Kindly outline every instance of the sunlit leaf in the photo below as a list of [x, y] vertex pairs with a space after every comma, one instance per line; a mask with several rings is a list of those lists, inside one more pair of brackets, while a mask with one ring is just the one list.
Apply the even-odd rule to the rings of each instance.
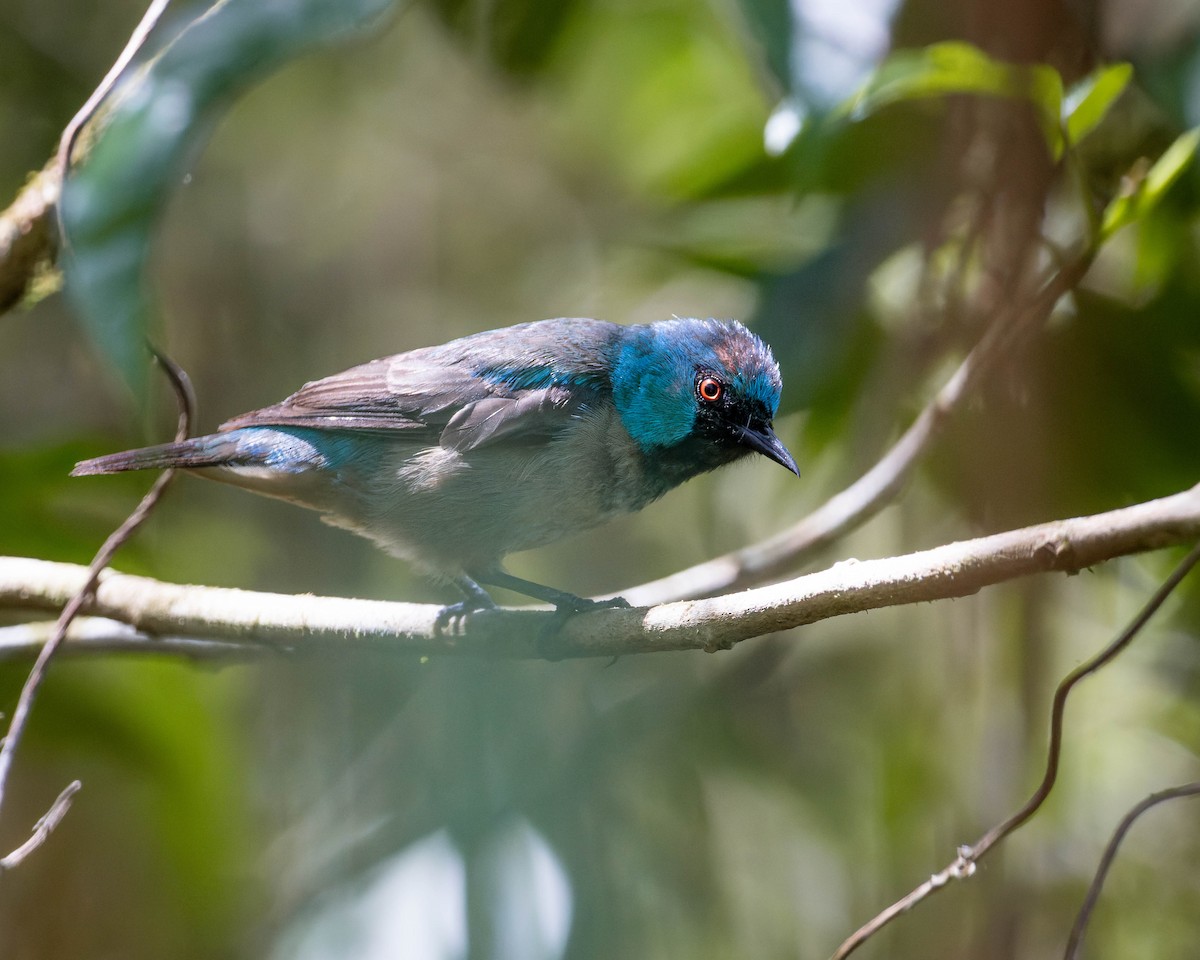
[[1143, 210], [1159, 202], [1163, 195], [1177, 180], [1192, 161], [1200, 144], [1200, 127], [1183, 133], [1163, 154], [1150, 170], [1145, 180], [1142, 195]]
[[154, 228], [165, 203], [178, 181], [181, 167], [232, 100], [275, 68], [311, 47], [343, 37], [377, 23], [395, 0], [226, 0], [193, 21], [148, 67], [134, 74], [117, 90], [99, 135], [78, 172], [68, 182], [62, 205], [69, 243], [65, 266], [67, 289], [90, 334], [140, 400], [144, 397], [147, 374], [145, 338], [154, 311], [142, 282]]
[[1077, 143], [1100, 123], [1126, 88], [1133, 75], [1132, 65], [1128, 63], [1119, 63], [1095, 70], [1072, 88], [1063, 100], [1062, 112], [1069, 143]]
[[1050, 151], [1056, 158], [1062, 151], [1062, 139], [1059, 120], [1063, 96], [1061, 76], [1054, 69], [1043, 65], [1029, 66], [1013, 64], [994, 59], [973, 45], [961, 42], [943, 42], [913, 51], [899, 51], [888, 58], [846, 108], [851, 119], [859, 120], [895, 103], [959, 94], [1027, 99], [1035, 108]]
[[1142, 218], [1159, 203], [1163, 196], [1182, 174], [1194, 158], [1200, 139], [1200, 128], [1195, 128], [1179, 136], [1146, 173], [1143, 177], [1125, 188], [1106, 208], [1102, 221], [1100, 234], [1102, 241], [1122, 227]]

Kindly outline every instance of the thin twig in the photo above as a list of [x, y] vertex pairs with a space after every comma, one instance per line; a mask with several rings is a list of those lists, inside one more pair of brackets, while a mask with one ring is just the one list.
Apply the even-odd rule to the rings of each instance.
[[1097, 902], [1109, 871], [1126, 834], [1141, 815], [1160, 803], [1179, 798], [1200, 796], [1200, 780], [1155, 793], [1145, 798], [1127, 813], [1110, 839], [1072, 929], [1063, 960], [1077, 960], [1091, 915]]
[[[173, 476], [174, 470], [164, 470], [127, 519], [107, 538], [90, 565], [84, 582], [64, 606], [50, 638], [42, 648], [22, 688], [5, 737], [0, 748], [0, 809], [2, 806], [14, 754], [27, 725], [35, 698], [45, 678], [50, 662], [65, 640], [70, 623], [91, 602], [102, 572], [117, 551], [154, 508]], [[185, 372], [166, 356], [155, 351], [155, 356], [173, 388], [179, 407], [176, 440], [183, 440], [189, 435], [195, 403], [191, 386]]]
[[56, 156], [56, 167], [59, 186], [59, 200], [56, 210], [60, 244], [64, 250], [69, 249], [63, 216], [62, 189], [68, 176], [74, 147], [81, 131], [110, 93], [134, 57], [143, 46], [171, 0], [152, 0], [132, 34], [125, 47], [102, 80], [64, 129]]
[[989, 830], [973, 845], [959, 847], [955, 858], [948, 866], [873, 918], [842, 943], [832, 956], [832, 960], [842, 960], [894, 919], [955, 879], [964, 879], [973, 875], [976, 865], [993, 847], [1026, 822], [1043, 804], [1055, 784], [1061, 756], [1063, 719], [1067, 697], [1076, 684], [1109, 663], [1127, 647], [1174, 590], [1200, 560], [1200, 543], [1186, 556], [1127, 627], [1105, 648], [1069, 673], [1058, 685], [1052, 703], [1048, 755], [1043, 779], [1028, 801], [1015, 813]]
[[1111, 644], [1070, 672], [1057, 687], [1052, 701], [1050, 735], [1046, 768], [1042, 783], [1023, 807], [1003, 822], [992, 828], [967, 853], [975, 861], [1032, 816], [1048, 796], [1056, 780], [1061, 753], [1063, 722], [1066, 700], [1070, 692], [1081, 680], [1102, 668], [1123, 652], [1200, 559], [1200, 545], [1196, 545], [1180, 563], [1133, 620]]
[[0, 875], [19, 864], [30, 854], [44, 843], [66, 814], [75, 795], [82, 786], [80, 780], [75, 780], [62, 790], [47, 812], [36, 823], [29, 839], [24, 843], [0, 860]]
[[630, 603], [640, 606], [713, 595], [749, 585], [760, 583], [795, 567], [870, 519], [893, 500], [946, 425], [950, 416], [991, 370], [1048, 317], [1059, 300], [1077, 286], [1091, 265], [1095, 251], [1090, 248], [1057, 271], [1046, 281], [1037, 295], [1014, 314], [998, 319], [900, 438], [872, 468], [793, 527], [769, 539], [622, 592]]

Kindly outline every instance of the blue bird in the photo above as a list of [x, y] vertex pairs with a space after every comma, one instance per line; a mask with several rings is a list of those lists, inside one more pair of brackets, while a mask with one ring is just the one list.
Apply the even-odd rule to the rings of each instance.
[[500, 568], [505, 554], [546, 544], [641, 508], [698, 474], [758, 452], [800, 475], [794, 460], [771, 428], [782, 390], [779, 369], [768, 347], [738, 322], [680, 318], [629, 327], [597, 320], [567, 318], [520, 324], [372, 361], [306, 385], [279, 404], [237, 416], [211, 435], [103, 456], [76, 464], [72, 476], [175, 467], [320, 511], [326, 521], [370, 538], [385, 550], [458, 587], [465, 600], [445, 609], [448, 617], [495, 605], [481, 584], [504, 587], [572, 612], [589, 608], [594, 602], [510, 575]]

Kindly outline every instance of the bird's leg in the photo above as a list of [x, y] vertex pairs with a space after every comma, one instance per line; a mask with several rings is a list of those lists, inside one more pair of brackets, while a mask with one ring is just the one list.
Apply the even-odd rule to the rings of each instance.
[[439, 629], [444, 629], [454, 620], [476, 611], [494, 609], [497, 605], [484, 588], [475, 580], [465, 574], [453, 578], [453, 584], [463, 594], [464, 599], [456, 603], [445, 606], [438, 613], [436, 624]]
[[513, 591], [555, 605], [555, 611], [544, 629], [539, 632], [539, 650], [547, 659], [558, 660], [563, 653], [555, 648], [554, 642], [565, 621], [579, 613], [602, 608], [627, 608], [631, 605], [621, 597], [603, 601], [592, 600], [516, 577], [496, 567], [492, 567], [455, 578], [454, 582], [467, 598], [460, 603], [443, 609], [437, 620], [443, 625], [453, 618], [478, 609], [495, 608], [495, 603], [479, 583], [484, 583]]
[[[555, 605], [557, 613], [571, 615], [596, 609], [617, 607], [628, 608], [630, 604], [622, 598], [618, 597], [603, 601], [598, 601], [578, 596], [514, 576], [497, 568], [472, 574], [477, 581], [502, 588]], [[476, 588], [482, 590], [476, 583]]]

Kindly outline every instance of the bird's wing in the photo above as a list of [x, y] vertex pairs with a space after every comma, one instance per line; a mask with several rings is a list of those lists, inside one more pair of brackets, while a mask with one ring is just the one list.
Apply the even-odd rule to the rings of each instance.
[[307, 385], [277, 405], [246, 413], [221, 425], [222, 431], [251, 426], [286, 426], [371, 433], [395, 433], [416, 440], [439, 444], [462, 452], [500, 441], [528, 440], [548, 436], [563, 428], [595, 391], [552, 384], [526, 389], [482, 375], [463, 362], [435, 362], [442, 357], [420, 350], [370, 362]]
[[502, 440], [511, 442], [541, 439], [553, 435], [563, 428], [584, 403], [581, 397], [560, 386], [518, 391], [516, 396], [492, 396], [465, 404], [454, 414], [440, 434], [440, 445], [463, 453]]

